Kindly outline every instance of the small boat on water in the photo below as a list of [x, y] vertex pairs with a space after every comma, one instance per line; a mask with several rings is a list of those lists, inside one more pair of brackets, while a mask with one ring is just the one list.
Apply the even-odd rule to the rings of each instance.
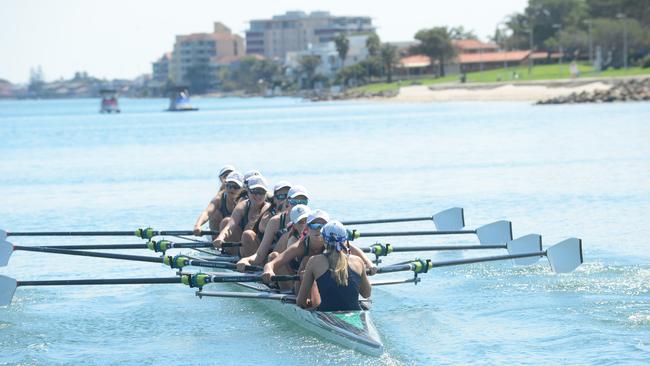
[[199, 108], [193, 107], [190, 103], [189, 92], [187, 87], [174, 87], [169, 93], [169, 107], [166, 111], [174, 112], [197, 111]]
[[100, 113], [119, 113], [121, 112], [118, 105], [117, 95], [117, 91], [114, 89], [100, 89], [101, 100], [100, 109]]

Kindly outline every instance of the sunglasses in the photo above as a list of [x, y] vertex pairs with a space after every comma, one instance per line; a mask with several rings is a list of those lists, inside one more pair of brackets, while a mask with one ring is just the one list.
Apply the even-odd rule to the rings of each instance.
[[286, 199], [288, 195], [286, 193], [284, 194], [275, 194], [275, 196], [274, 196], [276, 199], [281, 201]]
[[260, 190], [256, 189], [257, 190], [252, 190], [250, 191], [251, 195], [261, 196], [266, 195], [266, 191], [259, 189]]
[[306, 205], [308, 204], [308, 200], [306, 199], [290, 199], [288, 200], [289, 204], [290, 204], [294, 206], [301, 204]]
[[308, 226], [310, 229], [315, 230], [319, 230], [326, 224], [320, 223], [309, 223]]
[[241, 185], [239, 185], [235, 183], [227, 183], [226, 186], [227, 189], [230, 189], [234, 190], [242, 188], [239, 186]]

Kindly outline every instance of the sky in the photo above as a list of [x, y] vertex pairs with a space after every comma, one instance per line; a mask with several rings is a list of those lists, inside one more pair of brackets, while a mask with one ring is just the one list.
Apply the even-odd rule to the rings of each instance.
[[493, 1], [471, 0], [411, 0], [389, 1], [367, 0], [313, 0], [309, 1], [283, 0], [247, 0], [243, 1], [195, 0], [111, 0], [103, 1], [81, 0], [0, 0], [0, 78], [15, 83], [25, 83], [29, 81], [30, 68], [40, 66], [46, 81], [72, 77], [76, 71], [85, 71], [93, 76], [110, 79], [117, 78], [131, 79], [145, 73], [151, 73], [151, 63], [173, 48], [175, 35], [212, 31], [214, 21], [220, 21], [244, 37], [250, 19], [264, 19], [293, 10], [313, 11], [324, 10], [336, 15], [370, 16], [382, 41], [410, 41], [418, 30], [438, 26], [463, 26], [485, 40], [508, 15], [524, 10], [528, 0], [503, 0]]

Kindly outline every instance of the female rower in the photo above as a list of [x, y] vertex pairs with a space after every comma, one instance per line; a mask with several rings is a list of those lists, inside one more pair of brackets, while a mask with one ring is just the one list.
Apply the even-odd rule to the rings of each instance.
[[[256, 222], [259, 215], [267, 209], [269, 204], [266, 200], [266, 195], [268, 190], [266, 180], [261, 176], [251, 176], [247, 181], [248, 187], [249, 198], [241, 201], [237, 204], [231, 216], [226, 219], [226, 223], [217, 237], [213, 241], [214, 248], [222, 248], [224, 241], [237, 242], [241, 241], [242, 233], [247, 230], [251, 229]], [[246, 256], [252, 254], [254, 251], [247, 253], [242, 250], [236, 250], [232, 248], [224, 250], [225, 252], [232, 255], [242, 255]]]
[[271, 241], [273, 237], [279, 229], [279, 219], [285, 216], [280, 215], [288, 216], [288, 212], [283, 214], [287, 198], [287, 194], [291, 187], [290, 183], [286, 181], [282, 181], [274, 186], [274, 193], [267, 208], [259, 215], [252, 229], [246, 230], [242, 233], [241, 242], [241, 255], [247, 257], [255, 255], [258, 250], [260, 243], [266, 235], [265, 234], [268, 225], [275, 216], [280, 216], [274, 222], [270, 229], [267, 241]]
[[243, 185], [241, 174], [235, 171], [231, 171], [224, 180], [224, 190], [220, 191], [211, 201], [207, 207], [198, 218], [194, 226], [194, 235], [201, 236], [202, 226], [209, 221], [209, 225], [210, 231], [220, 231], [225, 218], [230, 217], [237, 203], [239, 195]]
[[240, 193], [239, 199], [244, 199], [248, 198], [248, 186], [247, 182], [250, 177], [257, 176], [261, 176], [260, 172], [256, 170], [250, 170], [245, 173], [243, 179], [244, 184], [243, 185], [243, 189]]
[[[323, 253], [325, 246], [322, 238], [320, 234], [322, 228], [329, 220], [329, 216], [325, 211], [317, 209], [312, 211], [309, 215], [306, 222], [309, 229], [307, 235], [303, 236], [300, 240], [290, 246], [276, 257], [268, 262], [264, 267], [264, 271], [262, 278], [265, 283], [269, 283], [272, 276], [275, 276], [278, 269], [288, 266], [293, 273], [300, 273], [304, 268], [307, 261], [311, 256]], [[351, 253], [363, 259], [369, 269], [370, 274], [376, 274], [377, 268], [363, 252], [355, 246], [350, 245], [350, 253]]]
[[[298, 239], [303, 231], [297, 232], [297, 228], [289, 227], [290, 222], [296, 223], [293, 216], [294, 207], [303, 207], [296, 212], [302, 212], [302, 214], [298, 214], [295, 218], [301, 220], [306, 218], [308, 214], [308, 207], [304, 205], [308, 202], [308, 195], [305, 188], [299, 185], [292, 187], [286, 194], [282, 194], [279, 198], [277, 192], [281, 192], [285, 189], [278, 190], [283, 183], [279, 183], [276, 187], [275, 199], [282, 199], [287, 201], [285, 210], [274, 216], [269, 220], [264, 232], [261, 242], [256, 252], [252, 255], [241, 259], [238, 263], [238, 270], [243, 271], [244, 265], [262, 265], [266, 262], [267, 256], [280, 246], [282, 246], [281, 252], [285, 249], [290, 238]], [[242, 235], [242, 244], [245, 236], [252, 236], [246, 232]], [[245, 239], [250, 241], [250, 238]]]
[[[313, 256], [307, 262], [302, 278], [301, 284], [296, 301], [298, 305], [304, 308], [316, 308], [320, 311], [344, 311], [361, 310], [359, 303], [359, 295], [369, 299], [371, 292], [371, 286], [366, 273], [366, 268], [363, 260], [355, 255], [350, 254], [346, 228], [338, 221], [333, 221], [326, 224], [322, 229], [322, 238], [326, 250], [321, 254]], [[316, 282], [319, 296], [310, 298], [314, 282]]]

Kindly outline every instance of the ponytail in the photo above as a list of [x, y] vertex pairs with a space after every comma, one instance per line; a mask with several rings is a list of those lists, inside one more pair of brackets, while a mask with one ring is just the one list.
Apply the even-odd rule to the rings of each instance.
[[339, 286], [348, 286], [348, 258], [347, 254], [342, 251], [333, 250], [328, 256], [329, 269], [333, 279], [334, 279]]

